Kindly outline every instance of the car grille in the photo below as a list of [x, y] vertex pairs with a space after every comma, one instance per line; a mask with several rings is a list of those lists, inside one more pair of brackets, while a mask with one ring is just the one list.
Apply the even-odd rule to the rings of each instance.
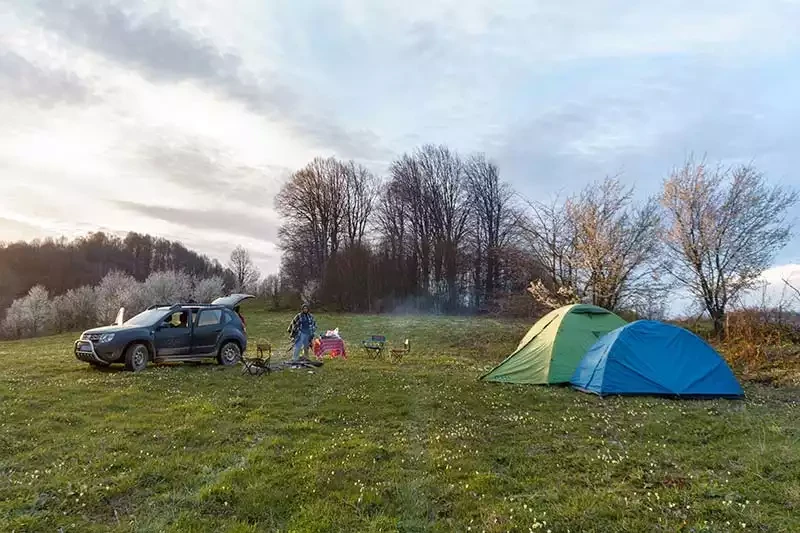
[[92, 342], [99, 342], [101, 335], [102, 334], [83, 334], [81, 338], [81, 340], [88, 340]]

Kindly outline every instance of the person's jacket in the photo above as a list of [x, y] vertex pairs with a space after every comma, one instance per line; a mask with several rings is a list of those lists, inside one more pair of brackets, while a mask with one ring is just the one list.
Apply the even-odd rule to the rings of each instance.
[[304, 313], [300, 312], [295, 316], [287, 330], [290, 334], [290, 338], [294, 339], [298, 337], [304, 325], [305, 325], [310, 332], [311, 339], [315, 336], [316, 324], [314, 317], [311, 313]]

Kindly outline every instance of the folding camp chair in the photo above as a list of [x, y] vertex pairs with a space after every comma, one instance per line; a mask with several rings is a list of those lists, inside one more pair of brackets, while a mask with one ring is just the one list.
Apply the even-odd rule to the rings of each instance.
[[272, 369], [270, 365], [272, 356], [272, 348], [270, 343], [259, 343], [256, 345], [257, 353], [257, 357], [253, 358], [249, 358], [242, 354], [241, 361], [243, 366], [242, 370], [242, 374], [261, 375], [265, 373], [271, 373]]
[[381, 357], [386, 341], [386, 337], [381, 335], [372, 335], [370, 338], [362, 341], [362, 346], [368, 354], [370, 354], [374, 357]]
[[409, 339], [405, 339], [403, 344], [403, 348], [395, 348], [390, 350], [390, 359], [395, 362], [399, 362], [405, 354], [410, 353], [410, 343]]

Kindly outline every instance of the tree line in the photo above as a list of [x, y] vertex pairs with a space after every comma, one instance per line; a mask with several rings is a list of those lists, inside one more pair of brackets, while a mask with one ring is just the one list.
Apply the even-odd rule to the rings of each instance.
[[20, 318], [51, 313], [51, 330], [80, 326], [107, 313], [89, 309], [103, 304], [111, 280], [123, 275], [123, 284], [153, 294], [160, 278], [172, 276], [178, 296], [189, 297], [209, 278], [215, 292], [256, 291], [276, 310], [308, 301], [328, 311], [486, 313], [509, 316], [532, 316], [564, 304], [584, 302], [645, 318], [661, 318], [674, 291], [690, 295], [721, 332], [727, 310], [751, 288], [791, 236], [792, 225], [786, 217], [798, 198], [793, 190], [768, 184], [762, 173], [750, 163], [727, 167], [691, 159], [667, 172], [657, 194], [641, 199], [617, 177], [605, 177], [568, 196], [547, 201], [525, 199], [501, 178], [499, 167], [482, 153], [462, 155], [446, 146], [425, 145], [392, 161], [382, 179], [354, 161], [318, 157], [292, 174], [276, 196], [276, 207], [284, 221], [278, 232], [282, 254], [280, 273], [262, 279], [247, 250], [237, 245], [226, 266], [168, 240], [131, 232], [122, 238], [97, 232], [71, 241], [64, 239], [0, 244], [0, 311], [6, 309], [15, 337], [24, 330], [39, 334], [39, 326]]
[[130, 318], [154, 304], [170, 304], [194, 301], [209, 302], [226, 293], [225, 281], [221, 276], [197, 277], [182, 271], [154, 271], [143, 281], [139, 281], [129, 274], [116, 270], [109, 273], [97, 284], [72, 288], [59, 295], [54, 295], [44, 286], [40, 284], [34, 286], [23, 296], [13, 301], [0, 324], [0, 338], [23, 338], [55, 333], [74, 331], [112, 323], [121, 307], [125, 309], [125, 317]]
[[116, 271], [128, 274], [137, 281], [143, 281], [154, 272], [169, 271], [179, 271], [198, 278], [220, 277], [229, 289], [236, 285], [235, 273], [219, 262], [190, 250], [180, 243], [161, 238], [131, 232], [123, 237], [97, 232], [75, 239], [48, 239], [29, 242], [0, 243], [0, 314], [15, 300], [24, 296], [32, 287], [40, 285], [53, 295], [64, 295], [68, 290], [86, 286], [96, 286], [109, 273]]
[[501, 178], [498, 166], [481, 153], [463, 155], [443, 145], [425, 145], [392, 161], [383, 180], [356, 162], [317, 158], [291, 175], [276, 197], [276, 207], [285, 222], [279, 232], [282, 255], [280, 275], [268, 278], [263, 289], [278, 301], [281, 294], [318, 302], [328, 310], [353, 312], [422, 311], [528, 314], [572, 302], [585, 302], [646, 317], [662, 317], [672, 292], [687, 292], [710, 317], [720, 333], [726, 310], [750, 288], [790, 238], [792, 226], [785, 217], [798, 198], [796, 192], [770, 184], [753, 164], [722, 166], [691, 158], [666, 173], [660, 191], [651, 197], [636, 200], [633, 187], [625, 187], [618, 177], [604, 177], [567, 197], [547, 202], [527, 200]]

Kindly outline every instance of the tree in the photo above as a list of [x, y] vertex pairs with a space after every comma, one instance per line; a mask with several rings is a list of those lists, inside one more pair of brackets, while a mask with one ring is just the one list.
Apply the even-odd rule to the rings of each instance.
[[192, 298], [199, 303], [210, 303], [215, 299], [224, 295], [225, 291], [225, 284], [223, 279], [219, 276], [211, 276], [213, 277], [197, 280], [194, 284], [192, 294]]
[[261, 282], [259, 289], [259, 296], [271, 303], [272, 309], [277, 310], [281, 308], [281, 293], [282, 289], [281, 284], [281, 278], [280, 273], [276, 274], [270, 274]]
[[468, 159], [465, 165], [466, 186], [469, 198], [469, 208], [471, 219], [471, 231], [474, 253], [474, 279], [477, 291], [475, 304], [479, 304], [481, 298], [491, 301], [499, 282], [501, 253], [518, 227], [519, 214], [512, 203], [513, 191], [500, 180], [498, 167], [482, 154], [475, 154]]
[[8, 310], [3, 324], [6, 334], [13, 337], [36, 336], [45, 332], [49, 326], [48, 321], [51, 317], [51, 304], [48, 291], [42, 285], [36, 285], [29, 290], [26, 296], [13, 302]]
[[682, 167], [674, 169], [664, 182], [661, 201], [666, 216], [667, 226], [664, 237], [669, 259], [665, 266], [670, 274], [688, 290], [702, 304], [713, 320], [715, 335], [723, 337], [726, 309], [745, 291], [751, 288], [764, 270], [769, 267], [775, 255], [789, 240], [792, 226], [786, 221], [787, 210], [797, 202], [797, 193], [778, 186], [769, 186], [760, 172], [750, 164], [727, 167], [718, 166], [711, 168], [703, 161], [696, 163], [690, 158]]
[[590, 184], [577, 196], [568, 201], [566, 207], [569, 222], [574, 231], [574, 263], [583, 295], [593, 304], [611, 310], [619, 310], [636, 302], [641, 298], [656, 298], [663, 295], [659, 284], [660, 278], [655, 268], [660, 248], [660, 230], [661, 220], [658, 204], [655, 198], [648, 199], [638, 206], [632, 205], [633, 189], [624, 187], [617, 177], [609, 177], [599, 183]]
[[[142, 282], [153, 271], [169, 269], [180, 270], [197, 277], [222, 276], [227, 278], [231, 275], [219, 262], [198, 254], [177, 243], [147, 235], [130, 233], [123, 238], [97, 232], [71, 240], [64, 238], [0, 244], [0, 311], [4, 310], [14, 300], [23, 297], [32, 287], [40, 283], [54, 296], [64, 295], [67, 291], [84, 286], [96, 286], [109, 272], [123, 272]], [[118, 309], [114, 309], [110, 319], [114, 318]]]
[[55, 332], [69, 331], [96, 326], [98, 314], [97, 290], [89, 285], [75, 289], [71, 289], [64, 294], [53, 299], [51, 307], [52, 315], [51, 324]]
[[376, 192], [376, 181], [375, 176], [362, 166], [350, 161], [344, 165], [345, 195], [343, 209], [343, 217], [344, 233], [347, 247], [361, 246], [364, 240], [368, 224], [373, 211]]
[[192, 292], [192, 282], [191, 277], [182, 272], [168, 271], [153, 272], [144, 282], [143, 291], [147, 299], [146, 305], [165, 304], [173, 304], [186, 302], [190, 299]]
[[[465, 254], [463, 246], [467, 232], [467, 221], [470, 214], [463, 161], [457, 153], [442, 145], [424, 145], [410, 154], [404, 154], [390, 166], [391, 181], [388, 190], [393, 195], [392, 202], [399, 201], [403, 207], [402, 212], [407, 221], [411, 262], [415, 268], [414, 283], [422, 294], [438, 296], [442, 292], [446, 293], [446, 307], [454, 311], [458, 305], [460, 267]], [[396, 224], [399, 210], [382, 212], [383, 225], [387, 229]]]
[[229, 267], [232, 271], [235, 278], [235, 291], [240, 293], [249, 290], [257, 291], [257, 286], [260, 276], [260, 272], [254, 264], [248, 251], [241, 246], [237, 246], [231, 254], [230, 258]]
[[148, 306], [142, 284], [133, 277], [125, 273], [117, 271], [112, 271], [103, 278], [97, 288], [97, 318], [103, 323], [108, 324], [112, 323], [116, 316], [120, 307], [125, 307], [125, 316], [133, 316]]
[[281, 240], [283, 248], [295, 247], [303, 250], [303, 258], [310, 268], [313, 280], [320, 280], [327, 264], [328, 258], [338, 251], [343, 231], [344, 206], [347, 195], [347, 166], [334, 158], [315, 158], [304, 168], [292, 174], [276, 196], [275, 204], [279, 214], [287, 220], [282, 229]]
[[664, 288], [656, 266], [660, 242], [660, 215], [656, 199], [649, 199], [639, 205], [633, 204], [633, 187], [625, 188], [616, 177], [608, 177], [602, 181], [591, 184], [564, 202], [530, 203], [530, 217], [525, 225], [524, 235], [546, 272], [545, 279], [533, 281], [527, 289], [537, 301], [549, 307], [556, 307], [582, 301], [613, 310], [640, 305], [641, 298], [664, 298]]
[[530, 282], [527, 290], [537, 302], [549, 308], [555, 308], [581, 301], [583, 294], [579, 290], [575, 228], [563, 203], [556, 197], [551, 203], [528, 201], [529, 212], [522, 220], [521, 228], [524, 242], [541, 266], [542, 278]]

